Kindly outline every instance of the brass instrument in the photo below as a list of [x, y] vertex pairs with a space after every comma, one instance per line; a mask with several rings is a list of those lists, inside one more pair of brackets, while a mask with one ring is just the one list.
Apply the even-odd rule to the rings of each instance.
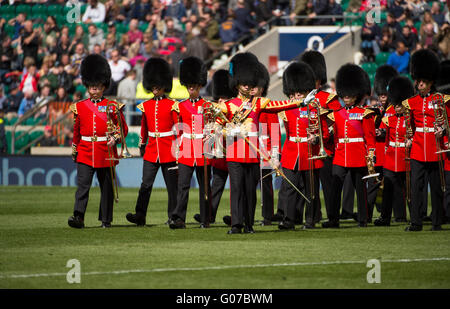
[[[119, 104], [114, 102], [108, 103], [106, 108], [107, 124], [107, 137], [113, 137], [118, 134], [121, 142], [121, 152], [119, 158], [115, 158], [113, 148], [110, 146], [108, 146], [108, 156], [109, 156], [106, 160], [110, 160], [110, 170], [112, 181], [112, 188], [113, 192], [114, 200], [117, 203], [119, 199], [118, 190], [118, 180], [116, 176], [115, 166], [112, 161], [127, 158], [131, 158], [132, 156], [128, 150], [126, 143], [123, 125], [122, 119], [120, 113]], [[114, 115], [117, 119], [117, 126], [114, 122]]]
[[[319, 137], [319, 142], [320, 146], [319, 153], [315, 156], [310, 157], [309, 160], [324, 159], [328, 157], [328, 155], [325, 150], [324, 145], [323, 135], [321, 121], [320, 117], [322, 114], [330, 112], [330, 110], [325, 109], [321, 107], [319, 100], [316, 98], [310, 103], [316, 108], [317, 112], [317, 117], [314, 126], [318, 131]], [[309, 112], [309, 104], [308, 107], [308, 118], [310, 121]]]
[[368, 170], [368, 175], [367, 175], [361, 178], [364, 180], [371, 178], [376, 178], [375, 181], [376, 184], [381, 183], [381, 180], [377, 177], [381, 175], [375, 171], [375, 167], [374, 156], [369, 150], [369, 155], [368, 155], [365, 157]]
[[[441, 128], [445, 130], [445, 134], [447, 134], [447, 139], [449, 136], [449, 127], [448, 116], [446, 111], [446, 107], [444, 103], [444, 99], [443, 94], [437, 93], [432, 95], [431, 102], [433, 106], [433, 109], [435, 117], [435, 128]], [[450, 149], [442, 149], [441, 142], [443, 137], [444, 136], [440, 137], [435, 133], [437, 151], [439, 167], [441, 186], [442, 191], [445, 192], [446, 190], [445, 176], [444, 165], [444, 160], [443, 153], [450, 151]]]
[[406, 199], [409, 206], [411, 202], [411, 170], [410, 161], [411, 161], [410, 157], [411, 147], [408, 147], [408, 140], [412, 140], [413, 134], [411, 123], [410, 112], [410, 110], [405, 108], [405, 113], [404, 111], [405, 119], [406, 134], [405, 139], [405, 162], [406, 184]]

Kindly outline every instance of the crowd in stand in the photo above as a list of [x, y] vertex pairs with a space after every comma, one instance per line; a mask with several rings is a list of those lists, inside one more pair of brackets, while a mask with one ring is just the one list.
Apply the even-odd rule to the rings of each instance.
[[[92, 53], [103, 54], [109, 61], [112, 72], [113, 84], [105, 95], [132, 98], [142, 77], [143, 66], [147, 58], [162, 57], [171, 64], [174, 77], [178, 76], [178, 63], [183, 57], [195, 56], [205, 61], [222, 52], [228, 52], [235, 43], [244, 38], [256, 37], [269, 22], [278, 25], [317, 25], [336, 24], [336, 17], [316, 18], [325, 15], [343, 15], [343, 9], [338, 0], [127, 0], [123, 1], [111, 0], [102, 1], [94, 0], [81, 1], [70, 0], [84, 5], [85, 9], [80, 17], [81, 22], [76, 24], [62, 23], [58, 16], [47, 15], [42, 19], [30, 19], [26, 13], [20, 13], [8, 20], [0, 16], [0, 84], [0, 107], [8, 118], [21, 116], [38, 103], [43, 104], [49, 101], [72, 102], [85, 98], [85, 91], [80, 78], [80, 63], [85, 56]], [[390, 62], [402, 72], [407, 71], [407, 59], [412, 51], [418, 48], [432, 48], [444, 58], [449, 58], [450, 40], [449, 19], [447, 7], [438, 2], [430, 4], [422, 0], [379, 0], [381, 12], [388, 12], [386, 21], [372, 23], [368, 21], [363, 25], [362, 38], [362, 51], [369, 61], [380, 52], [392, 52]], [[361, 13], [371, 10], [373, 0], [350, 0], [346, 12]], [[0, 1], [1, 5], [35, 4], [64, 6], [69, 1], [63, 0], [13, 1]], [[50, 110], [43, 108], [35, 117], [44, 117]], [[6, 31], [7, 26], [14, 31]], [[422, 22], [418, 29], [417, 22]]]

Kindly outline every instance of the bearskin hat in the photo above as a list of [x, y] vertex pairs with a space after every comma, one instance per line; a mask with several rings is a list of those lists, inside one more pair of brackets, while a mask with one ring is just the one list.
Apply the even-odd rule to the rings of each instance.
[[324, 85], [327, 83], [327, 71], [325, 59], [322, 53], [312, 50], [311, 51], [307, 51], [305, 52], [301, 55], [299, 60], [304, 62], [308, 64], [312, 69], [315, 75], [316, 80], [320, 80], [321, 84]]
[[261, 87], [263, 90], [261, 96], [264, 97], [268, 94], [267, 93], [269, 87], [270, 81], [270, 77], [269, 73], [267, 69], [262, 63], [258, 62], [259, 79], [258, 83], [258, 87]]
[[397, 76], [392, 78], [388, 85], [387, 96], [388, 94], [388, 102], [394, 105], [400, 105], [404, 100], [409, 98], [413, 96], [415, 92], [413, 84], [410, 79], [404, 76]]
[[80, 72], [83, 85], [87, 87], [91, 86], [95, 86], [101, 84], [105, 86], [105, 89], [109, 88], [111, 77], [111, 70], [108, 62], [103, 56], [96, 54], [91, 54], [84, 58], [81, 64]]
[[410, 64], [410, 72], [413, 80], [418, 80], [423, 79], [429, 81], [435, 82], [439, 76], [440, 64], [439, 60], [436, 54], [432, 51], [428, 49], [422, 49], [413, 53], [411, 57]]
[[201, 59], [191, 56], [193, 57], [188, 57], [180, 61], [179, 72], [180, 79], [180, 83], [185, 86], [190, 85], [198, 85], [205, 86], [207, 82], [207, 67]]
[[445, 60], [440, 63], [440, 73], [438, 78], [436, 82], [436, 86], [439, 92], [441, 92], [445, 94], [450, 94], [450, 60]]
[[315, 87], [315, 83], [316, 79], [313, 69], [306, 63], [302, 61], [292, 62], [286, 69], [283, 74], [283, 93], [288, 96], [297, 92], [301, 93], [308, 92], [312, 91]]
[[143, 73], [143, 87], [147, 92], [151, 92], [153, 87], [157, 86], [163, 88], [166, 93], [171, 92], [172, 88], [172, 75], [170, 66], [168, 62], [161, 58], [151, 58], [146, 61], [144, 66]]
[[237, 89], [237, 85], [246, 85], [254, 87], [258, 85], [259, 78], [258, 61], [257, 57], [253, 54], [248, 52], [236, 54], [231, 60], [229, 64], [229, 73], [231, 77], [230, 84], [230, 89]]
[[216, 71], [213, 76], [212, 79], [212, 93], [213, 99], [217, 101], [218, 99], [223, 98], [232, 98], [236, 96], [237, 94], [236, 90], [233, 90], [229, 88], [229, 83], [231, 78], [228, 71], [223, 69], [219, 69], [221, 70]]
[[339, 68], [336, 75], [336, 90], [339, 97], [344, 98], [345, 96], [356, 97], [356, 101], [360, 102], [365, 95], [367, 95], [369, 90], [367, 86], [367, 82], [369, 79], [367, 74], [362, 68], [355, 64], [347, 63]]
[[392, 78], [398, 75], [397, 71], [393, 66], [389, 65], [381, 65], [381, 66], [377, 68], [374, 80], [374, 91], [378, 96], [387, 94], [387, 87], [389, 83]]

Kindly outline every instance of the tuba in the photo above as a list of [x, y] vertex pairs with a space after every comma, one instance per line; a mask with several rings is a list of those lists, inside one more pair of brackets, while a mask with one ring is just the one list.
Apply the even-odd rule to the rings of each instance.
[[[120, 113], [119, 104], [115, 102], [108, 102], [106, 109], [107, 123], [107, 137], [119, 135], [119, 138], [121, 142], [121, 151], [118, 159], [114, 157], [114, 151], [112, 147], [108, 146], [108, 157], [109, 158], [105, 159], [110, 161], [110, 170], [112, 182], [112, 188], [113, 192], [114, 200], [117, 203], [119, 199], [118, 190], [118, 180], [116, 176], [115, 166], [112, 161], [127, 158], [131, 158], [132, 156], [127, 148], [124, 131], [124, 125]], [[114, 121], [115, 117], [118, 120], [116, 125]]]

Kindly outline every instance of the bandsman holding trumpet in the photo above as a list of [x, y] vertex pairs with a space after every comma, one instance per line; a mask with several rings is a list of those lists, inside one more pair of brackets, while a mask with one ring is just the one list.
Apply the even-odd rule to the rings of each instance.
[[176, 157], [175, 159], [176, 133], [175, 126], [178, 122], [178, 115], [173, 109], [175, 102], [164, 95], [172, 90], [172, 73], [169, 65], [164, 59], [158, 58], [151, 58], [145, 63], [143, 73], [143, 85], [146, 90], [153, 93], [154, 97], [136, 106], [142, 113], [141, 129], [139, 146], [141, 157], [143, 157], [143, 172], [142, 181], [135, 207], [135, 213], [128, 213], [126, 217], [128, 221], [138, 226], [142, 226], [146, 224], [146, 215], [153, 185], [155, 178], [160, 167], [167, 188], [168, 200], [168, 218], [169, 220], [176, 206], [177, 186], [177, 182]]
[[[280, 112], [280, 118], [284, 120], [287, 140], [283, 146], [281, 158], [281, 163], [284, 173], [295, 186], [305, 188], [306, 195], [311, 201], [306, 205], [304, 229], [312, 229], [320, 220], [319, 169], [323, 167], [323, 161], [319, 158], [321, 154], [323, 160], [326, 156], [320, 151], [325, 152], [323, 146], [329, 135], [325, 112], [329, 111], [320, 107], [320, 103], [317, 99], [305, 106]], [[305, 98], [315, 87], [315, 76], [310, 66], [303, 61], [290, 63], [283, 75], [283, 93], [292, 100]], [[279, 191], [279, 201], [286, 203], [281, 208], [285, 209], [285, 216], [278, 229], [295, 229], [296, 207], [301, 196], [290, 186], [284, 184]]]
[[360, 106], [367, 94], [368, 83], [369, 79], [366, 73], [359, 66], [352, 64], [345, 64], [338, 70], [336, 78], [336, 88], [338, 96], [344, 101], [345, 105], [342, 109], [333, 112], [327, 115], [334, 123], [335, 155], [333, 161], [333, 190], [331, 207], [327, 208], [328, 221], [322, 223], [322, 227], [327, 228], [339, 228], [339, 213], [341, 197], [341, 192], [344, 180], [347, 174], [350, 173], [357, 197], [358, 212], [358, 216], [357, 220], [360, 227], [367, 227], [367, 193], [363, 177], [367, 175], [368, 167], [370, 168], [369, 172], [374, 172], [373, 169], [375, 161], [375, 135], [374, 112]]
[[402, 104], [404, 100], [414, 95], [414, 88], [408, 77], [398, 76], [391, 79], [388, 85], [387, 98], [387, 102], [394, 110], [395, 114], [383, 117], [383, 126], [386, 131], [384, 166], [383, 170], [384, 182], [383, 196], [381, 210], [381, 217], [374, 221], [374, 225], [379, 226], [389, 226], [391, 221], [392, 210], [397, 221], [403, 220], [406, 221], [406, 160], [410, 160], [406, 156], [406, 134], [407, 120], [404, 113], [405, 109]]
[[424, 202], [425, 186], [427, 186], [425, 179], [426, 174], [430, 183], [432, 212], [432, 230], [437, 231], [442, 229], [443, 205], [443, 187], [445, 187], [445, 178], [443, 166], [443, 154], [436, 153], [443, 147], [442, 137], [443, 133], [443, 125], [436, 116], [442, 115], [443, 108], [443, 102], [438, 103], [439, 97], [436, 92], [434, 84], [439, 74], [439, 59], [433, 51], [424, 48], [413, 53], [410, 63], [410, 71], [418, 94], [404, 101], [403, 105], [410, 120], [410, 134], [407, 141], [407, 147], [411, 147], [410, 153], [411, 181], [411, 208], [410, 212], [411, 222], [405, 231], [421, 231], [423, 227], [422, 222], [421, 209], [426, 209]]
[[114, 188], [114, 180], [116, 180], [115, 167], [118, 163], [116, 144], [121, 143], [127, 134], [128, 128], [122, 113], [123, 104], [108, 100], [103, 97], [103, 92], [110, 86], [111, 72], [110, 67], [106, 59], [102, 56], [94, 54], [88, 56], [82, 61], [80, 71], [83, 84], [87, 87], [90, 98], [72, 104], [70, 108], [74, 114], [74, 123], [72, 153], [72, 158], [77, 164], [77, 189], [75, 196], [74, 214], [68, 220], [69, 226], [75, 228], [84, 228], [84, 218], [89, 198], [89, 193], [94, 174], [97, 174], [101, 192], [99, 218], [104, 228], [110, 227], [113, 219], [113, 205], [115, 197]]

